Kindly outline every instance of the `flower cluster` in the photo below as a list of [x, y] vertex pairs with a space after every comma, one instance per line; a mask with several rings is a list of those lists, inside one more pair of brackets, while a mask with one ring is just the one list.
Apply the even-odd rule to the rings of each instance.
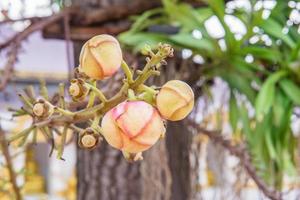
[[[61, 158], [66, 140], [67, 131], [71, 129], [79, 134], [78, 139], [78, 143], [81, 148], [92, 149], [96, 147], [103, 138], [113, 147], [122, 151], [125, 158], [130, 161], [142, 160], [141, 153], [154, 145], [165, 133], [165, 120], [176, 121], [184, 118], [192, 111], [194, 104], [194, 95], [192, 89], [185, 82], [178, 80], [172, 80], [167, 82], [159, 89], [154, 86], [148, 86], [144, 84], [150, 76], [159, 75], [159, 70], [161, 66], [166, 65], [165, 58], [173, 56], [173, 50], [170, 45], [164, 44], [159, 44], [157, 48], [153, 51], [149, 47], [145, 48], [143, 53], [147, 55], [145, 67], [140, 71], [135, 71], [129, 67], [123, 59], [121, 49], [118, 41], [113, 37], [109, 35], [99, 35], [92, 38], [83, 45], [80, 57], [80, 65], [76, 70], [76, 78], [70, 81], [69, 94], [72, 98], [73, 103], [82, 103], [86, 106], [81, 110], [71, 109], [72, 102], [66, 102], [64, 85], [60, 84], [60, 89], [58, 94], [59, 98], [55, 101], [49, 97], [45, 86], [42, 86], [40, 92], [42, 97], [37, 98], [32, 90], [26, 90], [24, 95], [20, 94], [20, 98], [24, 104], [22, 108], [18, 110], [14, 110], [16, 116], [28, 114], [32, 116], [33, 120], [32, 126], [18, 134], [14, 134], [10, 140], [12, 142], [17, 139], [22, 138], [26, 140], [31, 132], [36, 133], [38, 129], [45, 134], [52, 142], [59, 158]], [[120, 91], [108, 100], [97, 86], [97, 82], [113, 76], [121, 67], [124, 71], [125, 77]], [[53, 141], [53, 133], [59, 133], [61, 141], [57, 142]], [[87, 128], [78, 127], [77, 124], [82, 122], [87, 122], [88, 126]]]

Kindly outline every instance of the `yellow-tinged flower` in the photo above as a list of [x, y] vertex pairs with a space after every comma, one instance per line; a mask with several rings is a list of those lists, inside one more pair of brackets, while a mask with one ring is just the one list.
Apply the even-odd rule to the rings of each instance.
[[102, 133], [105, 138], [110, 145], [125, 152], [132, 153], [138, 153], [146, 150], [156, 143], [160, 136], [165, 133], [165, 129], [163, 121], [158, 112], [154, 107], [147, 103], [143, 101], [126, 101], [121, 103], [106, 113], [101, 123], [102, 129]]
[[158, 94], [156, 98], [156, 103], [158, 110], [163, 117], [168, 120], [172, 121], [176, 121], [184, 119], [192, 110], [194, 105], [194, 94], [190, 86], [186, 83], [182, 81], [178, 80], [171, 80], [164, 84]]
[[102, 34], [104, 35], [99, 35], [92, 38], [86, 42], [82, 48], [80, 55], [79, 61], [80, 63], [79, 70], [84, 73], [89, 77], [97, 80], [101, 80], [111, 76], [120, 68], [122, 60], [122, 52], [119, 43], [115, 37], [106, 34]]
[[89, 90], [85, 85], [85, 84], [84, 80], [80, 79], [72, 79], [71, 82], [69, 89], [69, 93], [70, 95], [74, 101], [80, 101], [84, 100], [84, 99], [87, 95], [89, 91]]
[[89, 128], [87, 128], [81, 133], [80, 133], [78, 142], [79, 146], [83, 148], [90, 149], [90, 150], [95, 148], [99, 142], [99, 140], [101, 140], [99, 136], [93, 129]]
[[39, 118], [46, 118], [52, 115], [54, 111], [54, 108], [53, 107], [49, 102], [42, 99], [39, 99], [33, 106], [32, 111], [35, 116]]

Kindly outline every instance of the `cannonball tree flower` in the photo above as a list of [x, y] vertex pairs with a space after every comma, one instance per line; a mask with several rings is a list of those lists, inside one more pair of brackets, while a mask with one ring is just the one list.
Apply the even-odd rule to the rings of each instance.
[[71, 82], [69, 89], [69, 93], [73, 100], [76, 101], [80, 101], [84, 99], [87, 95], [89, 91], [89, 90], [85, 85], [85, 84], [84, 80], [80, 79], [72, 79]]
[[112, 146], [123, 151], [130, 153], [138, 153], [144, 151], [148, 149], [157, 142], [161, 135], [165, 134], [165, 129], [163, 121], [158, 112], [154, 107], [147, 103], [143, 101], [126, 101], [119, 104], [115, 107], [106, 113], [103, 118], [101, 124], [102, 129], [102, 133], [107, 142]]
[[122, 52], [118, 40], [112, 36], [104, 34], [103, 35], [99, 35], [92, 38], [86, 42], [83, 46], [81, 51], [79, 60], [80, 64], [79, 67], [79, 71], [82, 72], [92, 79], [101, 80], [108, 77], [112, 76], [120, 67], [122, 62]]
[[159, 111], [162, 116], [166, 119], [172, 121], [176, 121], [184, 119], [192, 110], [194, 105], [194, 94], [190, 86], [186, 83], [182, 81], [178, 80], [171, 80], [164, 84], [161, 89], [157, 95], [156, 100], [156, 104]]
[[80, 134], [78, 139], [78, 143], [80, 147], [87, 149], [91, 149], [95, 148], [101, 139], [97, 133], [92, 129], [91, 128], [87, 128], [81, 133]]
[[33, 115], [38, 118], [46, 118], [52, 115], [54, 111], [53, 105], [49, 103], [49, 102], [42, 99], [38, 99], [34, 104], [32, 110]]

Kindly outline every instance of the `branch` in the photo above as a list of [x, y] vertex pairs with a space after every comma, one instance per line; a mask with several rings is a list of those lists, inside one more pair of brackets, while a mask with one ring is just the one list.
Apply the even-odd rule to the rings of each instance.
[[23, 17], [25, 18], [13, 19], [7, 19], [0, 21], [0, 25], [7, 24], [7, 23], [11, 23], [23, 21], [27, 21], [28, 20], [34, 22], [32, 21], [36, 21], [44, 18], [42, 17]]
[[281, 192], [271, 188], [256, 174], [256, 170], [254, 166], [252, 165], [250, 156], [246, 149], [238, 145], [232, 145], [231, 141], [224, 138], [219, 131], [212, 131], [202, 128], [197, 124], [195, 122], [189, 121], [188, 120], [187, 124], [195, 129], [201, 134], [203, 134], [207, 136], [215, 143], [220, 145], [226, 149], [233, 155], [239, 158], [242, 165], [245, 169], [248, 174], [253, 180], [261, 191], [269, 198], [273, 200], [282, 200], [282, 194]]
[[79, 17], [78, 15], [76, 19], [75, 17], [76, 23], [77, 24], [82, 25], [86, 25], [97, 24], [109, 21], [117, 20], [126, 18], [131, 15], [134, 15], [139, 14], [147, 10], [157, 7], [161, 6], [161, 5], [160, 1], [154, 0], [148, 1], [142, 0], [138, 0], [140, 1], [135, 1], [131, 3], [120, 5], [112, 5], [108, 7], [110, 8], [104, 8], [89, 10], [88, 12], [84, 11], [79, 13]]
[[2, 91], [4, 89], [11, 78], [12, 77], [13, 67], [15, 63], [17, 60], [17, 56], [20, 46], [20, 44], [12, 43], [11, 46], [10, 52], [8, 52], [8, 58], [4, 66], [4, 70], [2, 76], [0, 84], [0, 91]]
[[4, 89], [13, 75], [13, 69], [16, 62], [18, 53], [21, 46], [21, 42], [26, 39], [29, 35], [36, 31], [40, 30], [49, 25], [62, 18], [66, 15], [68, 14], [69, 10], [66, 10], [61, 12], [45, 18], [43, 20], [33, 23], [26, 28], [21, 32], [17, 33], [13, 36], [1, 44], [0, 45], [0, 50], [7, 48], [9, 48], [8, 53], [8, 58], [4, 66], [4, 70], [2, 76], [2, 78], [0, 84], [0, 91], [4, 90]]
[[15, 170], [14, 172], [12, 161], [9, 152], [8, 146], [5, 139], [4, 133], [1, 129], [0, 132], [0, 143], [1, 147], [6, 163], [10, 178], [10, 182], [11, 182], [14, 192], [16, 196], [16, 200], [22, 200], [22, 195], [21, 197], [20, 189], [17, 184]]
[[12, 43], [20, 44], [23, 40], [24, 40], [31, 34], [36, 31], [41, 30], [47, 26], [61, 19], [65, 16], [65, 14], [70, 12], [69, 8], [56, 14], [54, 14], [51, 16], [43, 18], [40, 20], [30, 25], [22, 31], [17, 33], [12, 37], [1, 44], [0, 45], [0, 50], [1, 50], [7, 47]]

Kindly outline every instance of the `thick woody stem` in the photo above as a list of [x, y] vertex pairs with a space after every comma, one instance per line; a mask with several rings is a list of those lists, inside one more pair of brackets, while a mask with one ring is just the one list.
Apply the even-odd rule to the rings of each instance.
[[9, 172], [10, 181], [12, 185], [13, 190], [15, 194], [16, 200], [21, 200], [24, 198], [22, 198], [19, 186], [17, 184], [16, 178], [16, 174], [13, 168], [13, 166], [7, 143], [5, 139], [5, 138], [4, 134], [2, 130], [0, 130], [0, 142], [2, 151], [6, 162], [7, 168]]

